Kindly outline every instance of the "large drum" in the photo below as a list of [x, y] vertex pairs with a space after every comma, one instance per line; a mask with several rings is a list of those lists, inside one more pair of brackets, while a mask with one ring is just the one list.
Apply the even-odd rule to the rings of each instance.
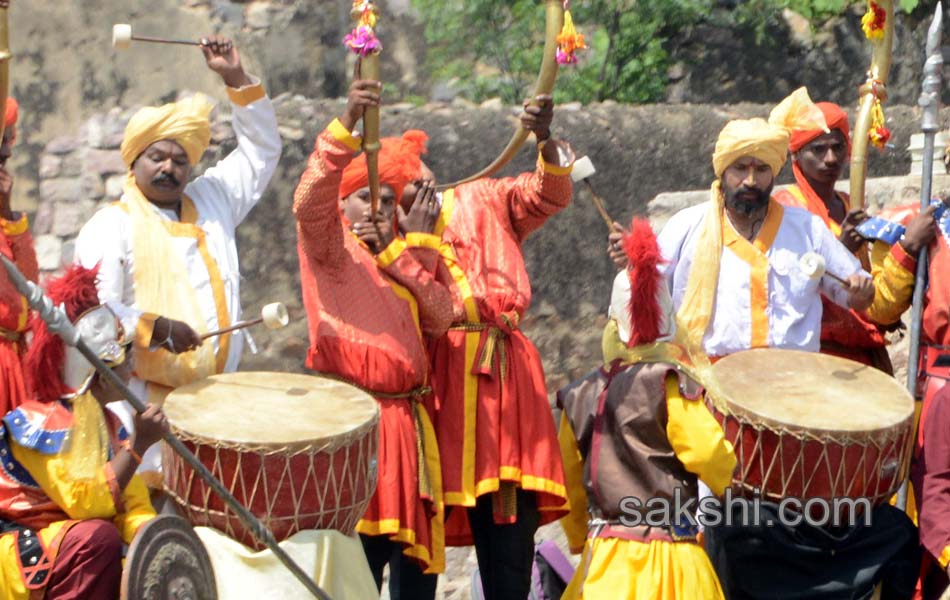
[[898, 382], [877, 369], [848, 360], [823, 354], [779, 349], [756, 349], [728, 355], [714, 364], [706, 400], [735, 448], [738, 464], [732, 484], [742, 495], [776, 501], [787, 498], [807, 499], [822, 498], [833, 506], [835, 499], [868, 499], [873, 506], [888, 500], [898, 489], [909, 467], [915, 400]]
[[[266, 524], [279, 542], [304, 529], [335, 529], [351, 535], [375, 490], [379, 411], [376, 401], [362, 390], [334, 380], [307, 375], [261, 372], [220, 374], [177, 389], [168, 396], [164, 406], [172, 431], [243, 505]], [[212, 527], [256, 551], [264, 548], [211, 488], [166, 444], [163, 450], [165, 489], [192, 525]]]

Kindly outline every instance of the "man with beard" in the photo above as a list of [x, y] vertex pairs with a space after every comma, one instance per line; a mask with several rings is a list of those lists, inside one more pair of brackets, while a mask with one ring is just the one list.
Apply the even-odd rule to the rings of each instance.
[[[802, 87], [773, 110], [769, 122], [759, 119], [730, 121], [721, 131], [712, 160], [717, 179], [712, 186], [712, 198], [708, 202], [682, 210], [671, 218], [657, 239], [667, 263], [663, 267], [683, 331], [692, 346], [713, 358], [752, 348], [772, 347], [818, 351], [823, 292], [839, 305], [858, 310], [868, 309], [874, 298], [874, 288], [855, 257], [831, 233], [818, 218], [803, 209], [784, 207], [771, 198], [775, 177], [786, 160], [790, 129], [801, 127], [801, 114], [809, 114], [811, 126], [824, 128], [824, 119]], [[847, 287], [831, 278], [811, 279], [799, 267], [800, 256], [813, 251], [825, 260], [827, 271], [849, 282]]]
[[[769, 121], [758, 119], [730, 121], [721, 132], [712, 158], [716, 177], [710, 202], [681, 211], [671, 219], [657, 239], [668, 263], [662, 268], [671, 286], [678, 330], [694, 359], [706, 355], [713, 361], [731, 353], [756, 348], [774, 347], [817, 352], [820, 348], [822, 293], [838, 305], [860, 311], [867, 310], [875, 299], [873, 283], [854, 256], [818, 217], [798, 207], [784, 207], [771, 197], [774, 178], [786, 160], [791, 130], [827, 128], [822, 114], [801, 88], [772, 110]], [[727, 502], [721, 524], [705, 528], [705, 545], [727, 598], [797, 599], [868, 598], [879, 587], [883, 598], [907, 598], [913, 593], [918, 557], [915, 526], [904, 513], [888, 504], [874, 508], [869, 527], [860, 519], [855, 526], [819, 527], [802, 518], [796, 526], [774, 502], [761, 501], [754, 511], [762, 518], [749, 522], [749, 506], [739, 502]], [[847, 287], [826, 276], [814, 281], [800, 266], [800, 256], [811, 251], [824, 258], [827, 270], [848, 282]]]
[[849, 194], [835, 190], [835, 185], [843, 170], [851, 150], [848, 116], [837, 104], [823, 102], [816, 105], [823, 111], [830, 133], [817, 128], [792, 131], [789, 147], [796, 183], [776, 193], [775, 198], [781, 205], [802, 207], [819, 217], [844, 245], [871, 268], [877, 300], [865, 314], [843, 308], [823, 297], [821, 351], [871, 365], [889, 374], [893, 374], [882, 326], [897, 323], [906, 304], [900, 301], [903, 291], [913, 287], [914, 272], [908, 266], [913, 264], [920, 249], [928, 244], [935, 234], [933, 210], [916, 216], [903, 239], [893, 245], [872, 240], [870, 245], [857, 231], [857, 226], [868, 218], [861, 207], [851, 207]]
[[[129, 172], [121, 199], [99, 211], [81, 230], [75, 246], [76, 261], [89, 269], [101, 263], [97, 285], [100, 296], [119, 315], [127, 331], [135, 332], [134, 351], [137, 377], [129, 385], [138, 396], [160, 406], [170, 390], [213, 374], [236, 371], [244, 344], [243, 332], [212, 337], [202, 344], [199, 334], [227, 327], [241, 319], [240, 276], [235, 236], [237, 227], [260, 200], [276, 168], [282, 148], [274, 109], [260, 82], [245, 74], [238, 51], [228, 39], [209, 35], [200, 43], [208, 68], [222, 76], [230, 100], [237, 146], [229, 155], [189, 183], [191, 172], [210, 144], [210, 102], [201, 94], [162, 106], [142, 108], [129, 120], [120, 150]], [[144, 456], [140, 472], [150, 486], [161, 490], [160, 445], [154, 445]], [[133, 409], [124, 401], [111, 406], [131, 430]]]

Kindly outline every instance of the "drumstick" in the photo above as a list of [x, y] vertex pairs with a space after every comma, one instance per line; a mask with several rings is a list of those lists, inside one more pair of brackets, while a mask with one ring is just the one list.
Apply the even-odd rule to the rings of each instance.
[[803, 273], [811, 279], [819, 279], [823, 276], [828, 276], [837, 281], [847, 288], [851, 287], [850, 283], [842, 278], [826, 270], [826, 264], [823, 256], [814, 252], [809, 252], [802, 255], [799, 261], [799, 266]]
[[589, 179], [596, 171], [594, 166], [589, 157], [585, 156], [575, 161], [571, 171], [571, 177], [574, 182], [582, 181], [586, 186], [591, 195], [593, 203], [595, 207], [609, 229], [613, 231], [613, 222], [606, 210], [602, 199], [595, 193], [592, 185]]
[[156, 43], [187, 45], [202, 46], [202, 42], [191, 40], [170, 39], [132, 35], [132, 27], [130, 24], [115, 24], [113, 28], [113, 48], [124, 49], [131, 45], [131, 41], [138, 41]]
[[[140, 414], [147, 410], [146, 404], [128, 387], [127, 383], [92, 350], [82, 338], [69, 320], [64, 310], [54, 305], [50, 298], [46, 296], [41, 288], [26, 278], [12, 261], [0, 254], [0, 262], [6, 271], [10, 281], [21, 295], [27, 299], [29, 305], [47, 325], [64, 343], [76, 348], [82, 355], [132, 406]], [[278, 543], [270, 528], [238, 501], [181, 440], [168, 430], [161, 435], [164, 442], [186, 462], [217, 494], [259, 541], [266, 545], [303, 586], [315, 597], [324, 600], [331, 599]]]
[[265, 323], [269, 329], [277, 329], [286, 326], [289, 322], [289, 316], [285, 306], [281, 303], [271, 303], [263, 307], [261, 311], [261, 316], [252, 320], [244, 321], [236, 323], [228, 327], [206, 333], [200, 336], [201, 341], [219, 335], [233, 331], [250, 327], [261, 323]]

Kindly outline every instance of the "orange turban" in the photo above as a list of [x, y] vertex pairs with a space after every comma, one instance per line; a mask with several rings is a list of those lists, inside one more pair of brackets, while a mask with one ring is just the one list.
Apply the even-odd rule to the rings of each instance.
[[[392, 187], [398, 203], [405, 186], [419, 175], [421, 168], [421, 156], [425, 151], [425, 143], [429, 137], [421, 130], [408, 130], [399, 138], [392, 137], [381, 139], [381, 148], [378, 155], [378, 165], [380, 184]], [[365, 154], [355, 159], [344, 169], [338, 197], [343, 198], [369, 185]]]
[[[837, 104], [826, 102], [821, 102], [816, 104], [823, 113], [829, 130], [833, 130], [838, 129], [843, 133], [847, 144], [848, 154], [850, 157], [851, 146], [849, 122], [847, 113]], [[825, 133], [822, 129], [811, 129], [809, 130], [797, 130], [792, 132], [789, 147], [790, 152], [796, 152], [809, 143]]]
[[[806, 204], [805, 208], [822, 219], [831, 230], [836, 232], [840, 231], [838, 224], [832, 219], [824, 202], [812, 188], [797, 161], [793, 159], [792, 163], [793, 173], [797, 185], [805, 197]], [[850, 129], [847, 113], [836, 104], [825, 102], [816, 103], [823, 113], [829, 130], [839, 130], [843, 133], [846, 143], [847, 156], [850, 157], [851, 149]], [[789, 145], [789, 149], [793, 154], [825, 133], [819, 129], [793, 130]], [[850, 199], [845, 196], [844, 201], [846, 211], [850, 210]]]

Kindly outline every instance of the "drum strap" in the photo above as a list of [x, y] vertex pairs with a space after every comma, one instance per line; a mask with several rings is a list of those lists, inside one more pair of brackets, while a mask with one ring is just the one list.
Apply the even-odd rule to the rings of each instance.
[[378, 392], [364, 387], [348, 379], [332, 373], [314, 371], [314, 373], [323, 377], [348, 384], [377, 399], [384, 400], [396, 400], [403, 399], [410, 400], [414, 424], [417, 456], [417, 473], [420, 497], [434, 498], [432, 486], [427, 467], [424, 435], [423, 430], [423, 421], [420, 411], [425, 410], [421, 405], [421, 401], [432, 392], [431, 387], [426, 385], [420, 386], [406, 392], [394, 393], [388, 393]]

